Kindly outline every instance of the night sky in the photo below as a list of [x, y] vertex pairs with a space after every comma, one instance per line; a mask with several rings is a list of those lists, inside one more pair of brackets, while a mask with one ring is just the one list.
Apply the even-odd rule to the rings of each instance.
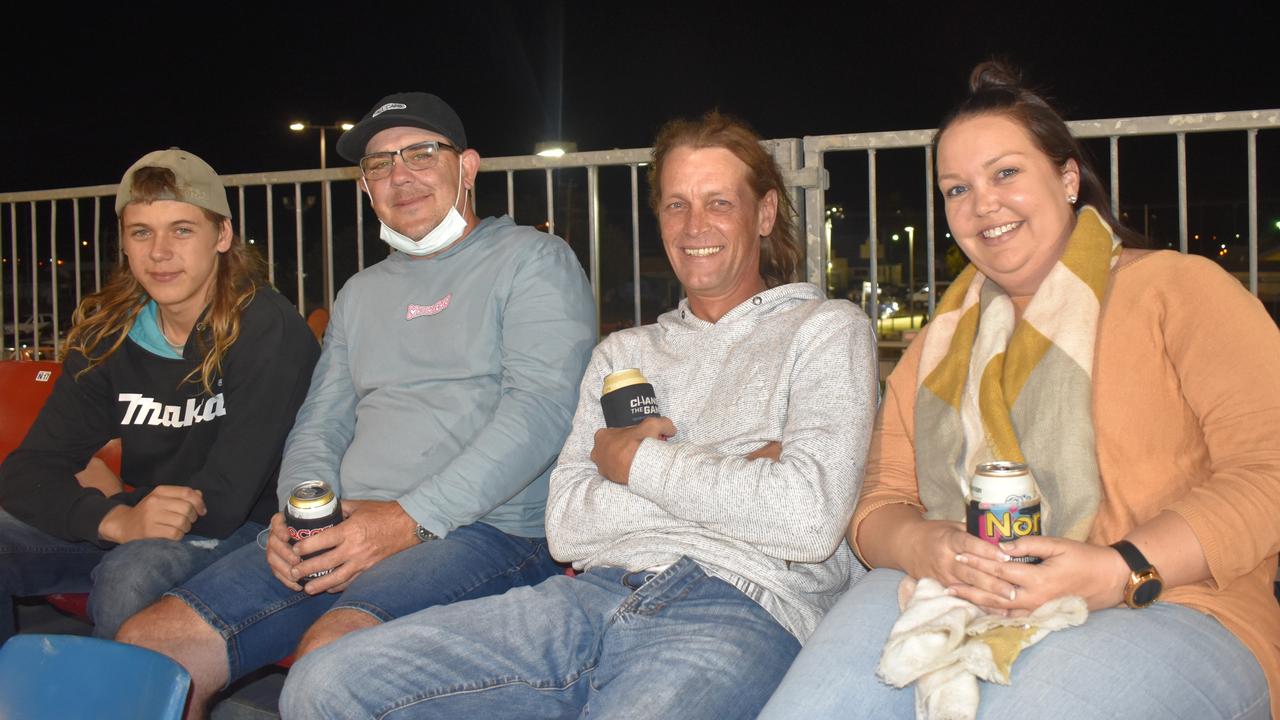
[[748, 119], [766, 138], [928, 127], [962, 94], [970, 66], [994, 54], [1017, 61], [1036, 84], [1047, 87], [1069, 119], [1280, 108], [1280, 24], [1275, 10], [1235, 10], [1225, 3], [1206, 3], [1200, 15], [1174, 15], [1169, 5], [1144, 4], [1150, 15], [1086, 15], [1102, 4], [1054, 3], [1039, 11], [1008, 11], [1014, 3], [955, 4], [943, 15], [916, 4], [888, 3], [902, 11], [860, 10], [793, 2], [747, 10], [746, 3], [552, 3], [483, 1], [457, 4], [103, 3], [92, 9], [49, 2], [10, 18], [0, 52], [5, 73], [5, 110], [0, 116], [0, 192], [116, 182], [126, 167], [147, 150], [178, 145], [198, 153], [222, 173], [299, 169], [319, 166], [315, 134], [291, 134], [285, 126], [296, 117], [320, 124], [359, 118], [382, 94], [425, 89], [445, 97], [462, 115], [472, 145], [486, 156], [528, 154], [536, 142], [556, 135], [576, 140], [581, 150], [647, 146], [663, 120], [716, 107]]

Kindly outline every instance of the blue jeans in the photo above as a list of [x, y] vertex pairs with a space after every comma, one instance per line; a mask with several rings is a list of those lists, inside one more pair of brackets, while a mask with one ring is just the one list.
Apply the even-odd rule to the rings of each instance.
[[431, 609], [339, 640], [304, 657], [290, 672], [281, 699], [282, 718], [540, 718], [588, 716], [610, 718], [753, 718], [799, 650], [799, 643], [761, 607], [730, 584], [707, 575], [695, 562], [685, 557], [657, 575], [608, 568], [594, 569], [575, 578], [557, 576], [535, 587], [514, 589], [500, 596]]
[[[1121, 608], [1094, 611], [1083, 626], [1054, 632], [1023, 652], [1014, 665], [1009, 686], [980, 682], [981, 700], [977, 717], [998, 720], [1042, 718], [1142, 718], [1269, 718], [1269, 690], [1254, 655], [1213, 618], [1191, 609], [1165, 602], [1140, 610]], [[894, 570], [874, 570], [853, 587], [826, 616], [761, 715], [761, 720], [844, 718], [914, 718], [914, 687], [896, 689], [880, 682], [874, 673], [882, 650], [898, 614], [896, 589], [904, 574]]]
[[360, 610], [383, 622], [429, 607], [499, 593], [514, 587], [534, 584], [563, 571], [551, 558], [544, 538], [526, 538], [508, 534], [482, 522], [454, 529], [445, 538], [422, 543], [395, 554], [360, 574], [342, 593], [321, 593], [313, 596], [291, 590], [272, 575], [263, 549], [254, 543], [235, 552], [168, 593], [184, 601], [221, 635], [226, 644], [229, 674], [227, 683], [291, 654], [306, 630], [324, 613], [335, 608]]
[[213, 539], [190, 535], [179, 541], [156, 539], [136, 540], [105, 550], [87, 542], [70, 542], [49, 535], [0, 510], [0, 644], [15, 632], [13, 598], [62, 592], [89, 593], [89, 611], [94, 623], [94, 636], [111, 639], [125, 620], [157, 600], [163, 593], [235, 549], [252, 542], [263, 526], [257, 523], [247, 523], [226, 539]]

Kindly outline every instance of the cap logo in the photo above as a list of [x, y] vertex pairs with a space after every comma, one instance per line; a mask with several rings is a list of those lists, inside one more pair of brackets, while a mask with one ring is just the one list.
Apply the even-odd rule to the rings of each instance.
[[371, 118], [376, 117], [385, 112], [391, 110], [407, 109], [407, 105], [400, 103], [393, 103], [395, 102], [385, 104], [372, 113]]

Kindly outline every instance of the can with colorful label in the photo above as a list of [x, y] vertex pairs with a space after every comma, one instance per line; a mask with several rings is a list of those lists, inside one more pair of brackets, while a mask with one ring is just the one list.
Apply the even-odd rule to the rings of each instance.
[[[285, 511], [286, 524], [291, 545], [330, 528], [342, 521], [343, 516], [339, 499], [328, 483], [318, 480], [310, 480], [298, 484], [291, 492]], [[305, 585], [307, 581], [329, 574], [333, 570], [329, 569], [313, 573], [298, 580], [299, 585]], [[312, 553], [302, 557], [305, 560], [323, 553]]]
[[[1035, 480], [1024, 463], [1005, 461], [996, 461], [978, 465], [970, 484], [970, 498], [967, 506], [966, 521], [968, 533], [995, 545], [1030, 535], [1041, 536], [1041, 504]], [[1042, 559], [1033, 557], [1016, 557], [1016, 562], [1039, 563]]]

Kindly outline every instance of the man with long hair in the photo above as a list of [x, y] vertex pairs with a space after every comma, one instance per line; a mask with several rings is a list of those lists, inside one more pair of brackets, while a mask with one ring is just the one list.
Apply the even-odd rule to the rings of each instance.
[[[796, 281], [800, 255], [783, 175], [757, 135], [743, 123], [714, 112], [698, 121], [673, 121], [657, 137], [651, 173], [652, 199], [666, 254], [688, 297], [653, 325], [615, 332], [597, 347], [583, 379], [574, 424], [551, 479], [546, 522], [553, 555], [580, 571], [493, 597], [437, 607], [336, 642], [294, 665], [281, 698], [285, 718], [361, 717], [470, 718], [578, 717], [754, 718], [823, 613], [844, 590], [856, 565], [841, 536], [857, 494], [876, 403], [874, 341], [869, 320], [848, 301], [826, 301], [818, 287]], [[606, 428], [601, 403], [602, 383], [611, 372], [638, 368], [653, 386], [663, 417], [651, 417], [630, 428]]]
[[[294, 307], [263, 282], [259, 260], [233, 232], [225, 189], [214, 170], [193, 154], [175, 148], [146, 154], [125, 173], [115, 197], [125, 264], [76, 310], [60, 378], [28, 435], [0, 470], [0, 643], [14, 631], [12, 596], [88, 591], [95, 635], [111, 638], [123, 621], [208, 564], [254, 539], [274, 512], [274, 485], [284, 441], [307, 390], [319, 348]], [[105, 487], [81, 486], [76, 477], [97, 449], [115, 437], [121, 440], [123, 477], [108, 479]]]
[[543, 523], [548, 474], [570, 426], [578, 382], [595, 338], [594, 307], [586, 277], [572, 250], [561, 239], [516, 224], [509, 218], [478, 218], [470, 201], [480, 163], [455, 112], [441, 98], [424, 93], [400, 93], [382, 99], [337, 144], [338, 153], [361, 167], [361, 186], [382, 223], [381, 236], [396, 252], [348, 280], [336, 299], [312, 387], [287, 444], [278, 490], [282, 506], [298, 482], [323, 479], [340, 493], [345, 520], [290, 547], [281, 515], [274, 517], [266, 551], [247, 547], [208, 568], [127, 624], [121, 637], [171, 655], [189, 669], [193, 679], [192, 716], [202, 714], [214, 693], [229, 682], [294, 651], [301, 657], [336, 638], [427, 607], [534, 583], [562, 570], [550, 559]]

